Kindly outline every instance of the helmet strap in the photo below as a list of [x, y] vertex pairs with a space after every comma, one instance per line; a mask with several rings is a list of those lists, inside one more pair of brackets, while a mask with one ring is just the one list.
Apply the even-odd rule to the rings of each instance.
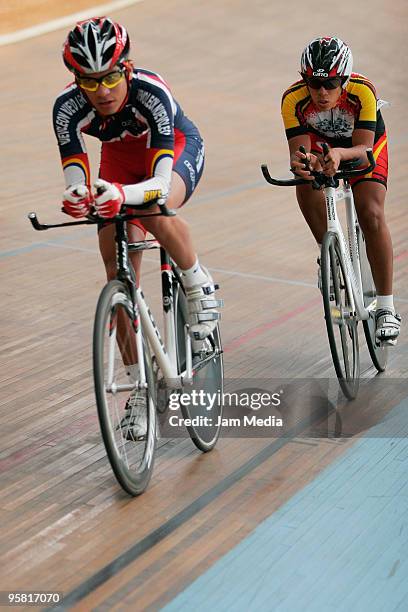
[[124, 67], [126, 74], [126, 78], [128, 82], [129, 84], [130, 82], [132, 77], [133, 71], [133, 64], [132, 60], [128, 60], [128, 59], [121, 62], [120, 65]]

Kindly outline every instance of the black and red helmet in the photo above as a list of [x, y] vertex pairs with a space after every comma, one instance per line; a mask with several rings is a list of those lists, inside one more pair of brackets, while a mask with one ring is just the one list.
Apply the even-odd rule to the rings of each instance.
[[353, 60], [352, 54], [350, 49], [343, 41], [336, 37], [319, 37], [311, 41], [304, 50], [301, 57], [301, 74], [310, 77], [319, 77], [321, 78], [342, 77], [346, 83], [350, 77], [352, 72]]
[[102, 72], [111, 68], [121, 61], [127, 59], [129, 53], [130, 43], [128, 33], [124, 27], [107, 17], [97, 17], [78, 22], [68, 35], [63, 47], [63, 60], [68, 69], [74, 73], [85, 74]]

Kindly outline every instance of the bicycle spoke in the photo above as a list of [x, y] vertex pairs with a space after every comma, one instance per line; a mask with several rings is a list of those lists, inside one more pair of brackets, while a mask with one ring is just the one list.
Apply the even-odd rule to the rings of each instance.
[[114, 319], [117, 317], [116, 308], [112, 308], [111, 313], [109, 324], [109, 346], [108, 373], [107, 377], [108, 381], [107, 384], [109, 389], [111, 390], [114, 376], [114, 366], [116, 347], [116, 324], [114, 324]]

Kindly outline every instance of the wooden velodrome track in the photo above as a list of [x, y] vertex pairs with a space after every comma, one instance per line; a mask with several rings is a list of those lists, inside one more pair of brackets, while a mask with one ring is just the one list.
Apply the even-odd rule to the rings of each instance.
[[[95, 409], [91, 372], [91, 335], [95, 302], [105, 279], [93, 228], [33, 233], [25, 214], [34, 209], [45, 222], [58, 221], [63, 182], [51, 122], [52, 100], [70, 79], [59, 56], [65, 32], [59, 31], [0, 48], [1, 66], [9, 66], [0, 101], [2, 121], [1, 280], [2, 309], [1, 332], [1, 550], [3, 561], [1, 589], [63, 591], [73, 609], [159, 609], [352, 444], [352, 438], [287, 437], [281, 445], [268, 438], [250, 439], [223, 437], [213, 452], [203, 457], [186, 438], [161, 447], [149, 490], [136, 500], [126, 496], [114, 479], [101, 443]], [[325, 332], [320, 295], [316, 288], [316, 247], [298, 211], [292, 190], [267, 187], [260, 174], [260, 162], [267, 162], [274, 175], [287, 175], [287, 150], [279, 110], [281, 93], [297, 76], [299, 56], [304, 45], [317, 34], [335, 33], [352, 45], [356, 69], [374, 80], [380, 96], [393, 103], [384, 113], [389, 135], [391, 164], [387, 211], [395, 248], [395, 293], [404, 322], [408, 320], [406, 173], [408, 154], [408, 130], [406, 120], [406, 4], [403, 0], [360, 2], [349, 0], [319, 7], [289, 0], [285, 2], [230, 0], [200, 2], [151, 0], [111, 14], [126, 25], [132, 35], [134, 63], [156, 70], [166, 78], [187, 114], [198, 123], [206, 142], [206, 171], [196, 195], [182, 213], [192, 226], [198, 252], [221, 286], [225, 303], [222, 324], [227, 379], [259, 379], [334, 378]], [[399, 389], [408, 373], [406, 325], [383, 378]], [[158, 310], [157, 263], [151, 254], [144, 262], [143, 286]], [[361, 335], [363, 377], [375, 376]], [[98, 144], [87, 140], [96, 170]], [[352, 408], [342, 408], [345, 421]], [[396, 402], [389, 392], [389, 408]]]

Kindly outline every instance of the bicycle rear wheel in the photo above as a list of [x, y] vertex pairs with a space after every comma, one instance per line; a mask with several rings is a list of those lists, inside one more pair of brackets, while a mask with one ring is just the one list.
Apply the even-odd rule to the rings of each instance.
[[350, 299], [345, 280], [346, 275], [345, 266], [336, 234], [328, 231], [324, 237], [321, 252], [321, 266], [323, 299], [326, 325], [333, 362], [340, 386], [347, 399], [354, 399], [358, 393], [360, 368], [359, 361], [359, 352], [357, 322], [355, 315], [350, 308]]
[[[188, 432], [193, 442], [200, 451], [207, 452], [213, 449], [219, 437], [223, 408], [224, 376], [222, 346], [218, 323], [213, 333], [201, 343], [194, 342], [197, 352], [193, 357], [193, 385], [184, 387], [183, 394], [190, 393], [192, 398], [197, 397], [199, 401], [192, 401], [189, 406], [181, 406], [183, 418], [195, 420], [196, 425], [187, 426]], [[175, 318], [177, 345], [177, 355], [179, 371], [184, 371], [186, 364], [185, 333], [185, 326], [187, 319], [187, 300], [181, 287], [178, 283], [175, 293]]]
[[367, 344], [371, 359], [375, 367], [379, 372], [383, 372], [386, 368], [388, 356], [388, 347], [381, 343], [377, 343], [375, 335], [376, 330], [375, 311], [376, 290], [371, 270], [366, 251], [366, 246], [364, 237], [361, 229], [358, 224], [356, 227], [360, 259], [362, 283], [364, 306], [369, 309], [370, 314], [369, 319], [363, 321], [363, 326]]
[[128, 290], [124, 283], [116, 280], [108, 283], [102, 291], [97, 305], [95, 318], [93, 344], [94, 381], [98, 414], [103, 440], [112, 469], [119, 483], [128, 494], [135, 496], [141, 494], [146, 488], [153, 470], [156, 436], [155, 384], [148, 345], [143, 338], [143, 357], [145, 367], [147, 388], [142, 390], [146, 397], [147, 423], [146, 440], [136, 441], [126, 438], [127, 430], [121, 427], [121, 422], [125, 414], [125, 406], [132, 389], [123, 361], [123, 357], [133, 355], [132, 363], [136, 362], [136, 329], [138, 324], [138, 317], [134, 310]]

